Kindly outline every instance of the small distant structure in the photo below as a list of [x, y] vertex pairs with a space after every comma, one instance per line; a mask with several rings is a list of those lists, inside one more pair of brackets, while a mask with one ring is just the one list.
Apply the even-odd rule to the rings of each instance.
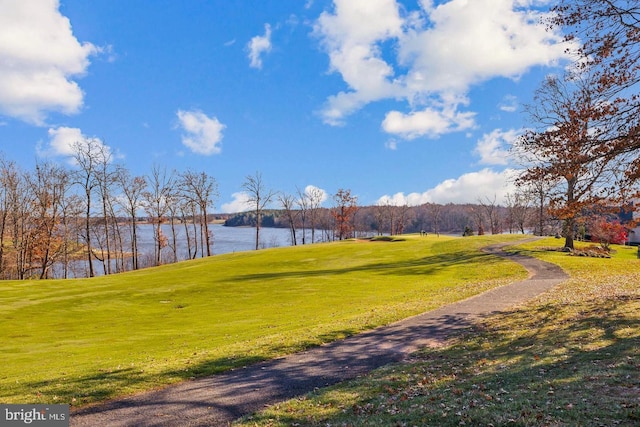
[[[628, 218], [623, 219], [628, 220], [634, 224], [640, 224], [640, 211], [638, 211], [638, 207], [640, 207], [640, 199], [635, 199], [632, 203], [632, 210], [627, 214]], [[636, 226], [636, 227], [629, 230], [628, 237], [628, 244], [633, 245], [640, 246], [640, 226]]]

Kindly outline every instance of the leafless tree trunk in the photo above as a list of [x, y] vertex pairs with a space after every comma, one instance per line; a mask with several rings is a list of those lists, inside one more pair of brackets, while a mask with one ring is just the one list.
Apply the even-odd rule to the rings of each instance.
[[[321, 189], [312, 186], [308, 186], [305, 190], [305, 192], [308, 196], [308, 208], [311, 230], [311, 243], [315, 243], [315, 231], [318, 225], [320, 213], [320, 208], [322, 203], [326, 197], [326, 194]], [[331, 229], [334, 227], [330, 227]]]
[[142, 199], [147, 185], [146, 179], [142, 176], [131, 177], [130, 173], [125, 169], [121, 169], [117, 175], [117, 180], [124, 197], [121, 202], [122, 206], [129, 217], [131, 221], [130, 228], [132, 269], [137, 270], [139, 266], [138, 235], [137, 237], [138, 210], [143, 207]]
[[100, 144], [97, 149], [96, 164], [95, 173], [101, 201], [102, 215], [103, 219], [105, 250], [103, 257], [106, 269], [106, 274], [112, 274], [112, 264], [113, 246], [112, 223], [116, 220], [111, 214], [112, 210], [111, 205], [111, 190], [114, 179], [114, 170], [111, 164], [112, 158], [110, 150], [104, 145]]
[[480, 206], [475, 205], [470, 207], [471, 218], [472, 217], [475, 224], [475, 228], [477, 229], [477, 235], [484, 235], [485, 233], [484, 223], [485, 221], [484, 217], [484, 213]]
[[6, 203], [8, 215], [8, 224], [10, 229], [11, 243], [14, 254], [14, 264], [15, 275], [11, 275], [10, 278], [25, 279], [26, 254], [29, 238], [26, 232], [26, 223], [30, 221], [29, 215], [31, 211], [32, 200], [29, 194], [28, 187], [25, 186], [22, 173], [14, 163], [7, 163], [3, 171], [3, 185], [6, 196]]
[[11, 202], [12, 197], [11, 190], [13, 182], [17, 180], [17, 169], [15, 163], [6, 161], [3, 159], [0, 160], [0, 201], [1, 205], [0, 218], [0, 272], [5, 278], [5, 234], [9, 228], [9, 214], [12, 207]]
[[377, 232], [379, 236], [383, 235], [383, 229], [387, 215], [386, 210], [386, 205], [381, 204], [377, 204], [374, 208], [374, 219]]
[[440, 231], [439, 225], [440, 221], [440, 217], [442, 210], [442, 205], [434, 203], [429, 203], [427, 206], [427, 210], [431, 216], [432, 224], [432, 229], [435, 234], [439, 237]]
[[529, 220], [532, 197], [524, 191], [516, 191], [511, 194], [507, 194], [506, 199], [509, 221], [509, 228], [511, 233], [515, 227], [521, 234], [525, 234], [525, 228]]
[[297, 246], [295, 225], [294, 208], [295, 200], [294, 196], [283, 193], [279, 193], [277, 197], [286, 214], [289, 227], [291, 235], [291, 243], [293, 246]]
[[409, 206], [405, 203], [404, 205], [395, 207], [398, 213], [398, 218], [396, 222], [396, 226], [395, 235], [399, 235], [404, 233], [404, 229], [408, 220], [409, 220], [410, 210]]
[[262, 213], [268, 203], [270, 203], [275, 194], [273, 190], [270, 190], [265, 187], [260, 172], [256, 172], [253, 176], [247, 176], [244, 183], [242, 184], [242, 188], [247, 192], [248, 196], [247, 202], [252, 206], [256, 216], [256, 236], [255, 249], [259, 250], [259, 237]]
[[484, 201], [482, 199], [478, 199], [478, 203], [482, 206], [483, 209], [490, 226], [491, 234], [499, 234], [501, 231], [499, 214], [498, 210], [498, 206], [496, 203], [496, 197], [494, 196], [493, 200], [486, 197]]
[[208, 224], [208, 218], [209, 210], [213, 205], [214, 198], [218, 196], [217, 189], [217, 184], [214, 178], [208, 175], [204, 172], [197, 173], [192, 171], [186, 171], [180, 175], [180, 185], [184, 197], [193, 201], [200, 208], [201, 226], [204, 228], [200, 235], [204, 235], [203, 257], [206, 249], [206, 257], [211, 256], [211, 235]]
[[176, 224], [175, 222], [178, 215], [180, 203], [180, 195], [176, 192], [172, 192], [167, 199], [168, 202], [167, 207], [169, 214], [169, 218], [171, 233], [171, 248], [173, 256], [173, 263], [178, 262], [178, 255], [177, 248], [178, 248]]
[[61, 213], [62, 231], [63, 247], [62, 258], [63, 278], [66, 279], [69, 275], [70, 253], [76, 250], [78, 245], [72, 245], [74, 235], [76, 239], [79, 233], [78, 220], [82, 215], [82, 201], [79, 196], [72, 194], [61, 198]]
[[173, 174], [167, 174], [166, 169], [161, 169], [157, 166], [153, 166], [151, 174], [147, 177], [148, 187], [148, 191], [143, 192], [144, 208], [152, 221], [154, 232], [154, 255], [155, 265], [161, 265], [161, 251], [167, 245], [166, 236], [163, 235], [161, 226], [165, 219], [166, 214], [168, 210], [169, 197], [173, 189], [175, 182]]
[[73, 156], [78, 169], [75, 174], [75, 183], [81, 186], [84, 195], [85, 211], [84, 238], [87, 252], [88, 272], [89, 277], [94, 277], [93, 258], [93, 249], [91, 235], [92, 194], [99, 185], [99, 181], [96, 175], [100, 164], [106, 162], [104, 146], [97, 139], [91, 138], [87, 138], [73, 143]]
[[299, 216], [301, 220], [302, 234], [302, 244], [305, 245], [306, 243], [306, 220], [309, 207], [309, 199], [307, 194], [298, 187], [296, 190], [298, 197], [295, 203], [299, 208]]

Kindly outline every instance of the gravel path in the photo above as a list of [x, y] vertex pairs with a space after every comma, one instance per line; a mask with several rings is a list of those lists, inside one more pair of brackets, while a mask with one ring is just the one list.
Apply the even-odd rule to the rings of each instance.
[[528, 279], [497, 288], [471, 298], [361, 334], [286, 357], [234, 370], [225, 374], [186, 382], [158, 390], [75, 411], [71, 417], [71, 426], [111, 427], [122, 426], [150, 427], [155, 426], [226, 426], [233, 420], [261, 409], [266, 406], [366, 373], [378, 367], [402, 360], [423, 346], [443, 344], [449, 336], [471, 327], [476, 318], [512, 307], [548, 290], [568, 277], [558, 266], [520, 255], [508, 255], [500, 249], [508, 244], [485, 247], [486, 252], [506, 257], [523, 265], [531, 273]]

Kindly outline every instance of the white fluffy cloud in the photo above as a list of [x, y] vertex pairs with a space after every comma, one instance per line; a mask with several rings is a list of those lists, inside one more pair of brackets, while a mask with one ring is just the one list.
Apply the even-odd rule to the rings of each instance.
[[224, 213], [232, 213], [243, 212], [252, 208], [249, 202], [249, 195], [245, 192], [238, 192], [232, 194], [233, 199], [231, 202], [222, 204], [221, 207], [221, 211]]
[[339, 73], [350, 88], [349, 92], [341, 92], [329, 98], [327, 105], [322, 114], [326, 123], [335, 125], [342, 124], [345, 117], [370, 102], [381, 99], [392, 97], [399, 89], [391, 79], [394, 74], [393, 68], [383, 59], [379, 43], [384, 40], [399, 37], [402, 33], [403, 20], [400, 16], [398, 8], [394, 1], [382, 0], [334, 0], [335, 13], [322, 12], [314, 29], [315, 33], [320, 37], [329, 55], [331, 70]]
[[89, 65], [89, 56], [98, 53], [100, 49], [88, 42], [81, 43], [73, 35], [70, 21], [58, 11], [59, 2], [55, 0], [0, 0], [0, 83], [0, 114], [16, 118], [37, 125], [43, 125], [48, 112], [60, 112], [66, 114], [78, 113], [83, 104], [83, 92], [73, 79], [83, 75]]
[[426, 203], [437, 203], [441, 204], [452, 203], [476, 203], [479, 199], [484, 200], [485, 198], [496, 199], [498, 203], [503, 202], [507, 194], [513, 192], [515, 188], [513, 182], [516, 172], [513, 168], [498, 172], [487, 168], [480, 171], [464, 174], [458, 178], [445, 180], [436, 186], [422, 193], [411, 193], [407, 195], [400, 193], [382, 196], [377, 202], [378, 204], [407, 205], [414, 206]]
[[479, 164], [492, 165], [507, 165], [509, 162], [509, 151], [508, 149], [518, 137], [521, 134], [515, 130], [504, 131], [500, 129], [496, 129], [489, 134], [485, 134], [478, 142], [474, 151], [480, 158]]
[[79, 128], [62, 127], [48, 129], [49, 142], [46, 148], [38, 147], [38, 154], [45, 157], [52, 156], [72, 157], [75, 153], [74, 145], [91, 140], [93, 149], [96, 153], [98, 152], [110, 159], [114, 156], [113, 150], [99, 139], [94, 137], [86, 137]]
[[251, 39], [247, 46], [249, 53], [248, 55], [250, 60], [250, 67], [260, 69], [262, 68], [262, 55], [269, 52], [272, 48], [271, 39], [271, 27], [269, 24], [265, 24], [265, 32], [264, 36], [256, 36]]
[[216, 117], [209, 117], [199, 111], [187, 111], [179, 110], [177, 114], [180, 126], [184, 132], [182, 136], [182, 143], [196, 154], [209, 155], [221, 153], [221, 143], [223, 136], [222, 132], [225, 127]]
[[475, 127], [475, 113], [469, 112], [462, 112], [456, 111], [455, 106], [450, 106], [442, 110], [427, 108], [421, 111], [412, 112], [408, 114], [404, 114], [398, 111], [394, 111], [388, 112], [382, 123], [382, 128], [388, 133], [398, 135], [406, 139], [413, 139], [425, 135], [436, 137], [448, 133], [469, 129]]
[[321, 14], [314, 29], [330, 59], [330, 71], [339, 73], [349, 89], [329, 97], [322, 113], [325, 122], [333, 125], [342, 124], [347, 116], [371, 102], [386, 99], [405, 99], [411, 113], [389, 112], [383, 124], [384, 131], [407, 138], [425, 135], [433, 137], [443, 133], [467, 129], [473, 125], [474, 112], [459, 111], [469, 90], [473, 85], [498, 77], [517, 79], [534, 66], [550, 66], [567, 57], [561, 34], [547, 30], [540, 20], [544, 14], [522, 0], [451, 0], [435, 6], [433, 1], [421, 0], [419, 10], [407, 11], [394, 0], [334, 0], [335, 10]]
[[470, 85], [496, 77], [517, 78], [534, 66], [554, 64], [566, 55], [561, 35], [547, 30], [544, 24], [540, 22], [541, 13], [522, 7], [523, 2], [516, 0], [452, 0], [435, 7], [424, 2], [423, 15], [429, 25], [409, 29], [401, 42], [399, 57], [401, 62], [411, 67], [407, 77], [407, 86], [416, 94], [433, 91], [461, 93], [467, 91]]

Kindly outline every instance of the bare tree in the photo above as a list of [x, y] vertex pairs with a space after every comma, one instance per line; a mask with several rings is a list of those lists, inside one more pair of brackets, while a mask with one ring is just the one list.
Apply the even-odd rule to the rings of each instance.
[[252, 207], [256, 217], [256, 236], [255, 249], [259, 250], [259, 237], [262, 215], [263, 211], [269, 202], [270, 203], [275, 194], [275, 192], [266, 188], [263, 182], [260, 172], [256, 172], [255, 175], [250, 175], [245, 178], [245, 182], [242, 184], [242, 188], [247, 192], [248, 197], [247, 201]]
[[130, 239], [131, 251], [132, 269], [136, 271], [139, 267], [138, 232], [138, 212], [143, 206], [143, 194], [147, 186], [146, 178], [142, 176], [132, 177], [128, 170], [121, 168], [116, 178], [123, 196], [120, 200], [121, 205], [131, 221], [130, 226]]
[[531, 194], [521, 190], [518, 190], [514, 192], [506, 195], [507, 221], [510, 233], [513, 233], [515, 229], [525, 235], [525, 228], [529, 220], [532, 198]]
[[296, 203], [295, 196], [283, 193], [278, 193], [277, 198], [285, 212], [291, 235], [291, 243], [294, 247], [297, 245], [295, 225], [295, 217], [294, 206]]
[[211, 256], [211, 234], [208, 225], [208, 219], [209, 209], [213, 206], [214, 200], [218, 195], [217, 184], [214, 178], [203, 172], [186, 171], [180, 175], [180, 184], [184, 197], [194, 202], [199, 207], [200, 213], [201, 232], [204, 236], [204, 250], [206, 250], [206, 256]]
[[433, 232], [439, 237], [440, 231], [440, 218], [442, 210], [442, 205], [435, 203], [429, 203], [425, 206], [427, 206], [427, 210], [431, 218], [432, 228]]
[[385, 218], [388, 224], [389, 230], [389, 235], [394, 235], [394, 232], [396, 224], [396, 213], [395, 206], [388, 200], [384, 202]]
[[482, 207], [487, 220], [490, 226], [491, 234], [497, 234], [501, 232], [500, 228], [500, 221], [498, 207], [496, 203], [496, 196], [494, 196], [493, 200], [487, 197], [483, 200], [478, 198], [478, 202]]
[[404, 230], [407, 223], [410, 220], [411, 212], [409, 205], [404, 204], [399, 206], [395, 206], [394, 209], [397, 213], [396, 229], [394, 234], [399, 235], [404, 233]]
[[13, 183], [17, 180], [18, 173], [17, 168], [14, 162], [6, 161], [3, 157], [0, 161], [0, 273], [5, 274], [5, 243], [5, 233], [9, 230], [10, 226], [9, 216], [11, 208], [12, 191], [11, 189], [14, 185]]
[[5, 192], [7, 212], [6, 224], [9, 229], [10, 239], [10, 243], [14, 257], [12, 266], [15, 270], [15, 274], [10, 274], [10, 278], [24, 279], [28, 268], [28, 262], [29, 246], [31, 242], [32, 231], [32, 218], [31, 214], [34, 203], [34, 197], [30, 190], [30, 186], [26, 185], [23, 172], [13, 163], [8, 163], [3, 170], [2, 182]]
[[387, 206], [381, 202], [378, 202], [374, 207], [374, 221], [378, 236], [379, 235], [380, 237], [383, 233], [383, 231], [387, 217]]
[[308, 217], [311, 229], [311, 243], [315, 243], [315, 232], [319, 222], [319, 216], [320, 206], [326, 197], [326, 193], [319, 188], [312, 185], [308, 185], [303, 192], [298, 189], [298, 205], [301, 211], [303, 227], [302, 244], [305, 244], [305, 234], [304, 230], [306, 221]]
[[103, 238], [105, 245], [101, 258], [106, 274], [112, 274], [112, 257], [116, 252], [114, 245], [116, 238], [115, 228], [117, 224], [114, 211], [112, 189], [117, 173], [117, 169], [112, 164], [112, 154], [110, 149], [103, 144], [98, 144], [96, 150], [95, 176], [100, 197], [102, 212], [101, 219], [104, 230]]
[[[197, 207], [197, 203], [192, 199], [185, 197], [181, 199], [180, 209], [185, 232], [187, 248], [187, 255], [188, 259], [196, 259], [198, 252], [198, 235], [197, 220], [200, 216]], [[190, 223], [193, 229], [193, 236], [189, 229], [189, 223], [188, 218], [190, 218]]]
[[166, 236], [163, 234], [161, 226], [166, 219], [166, 215], [168, 211], [168, 204], [170, 201], [170, 193], [173, 192], [175, 179], [172, 173], [168, 174], [165, 168], [154, 166], [150, 175], [146, 178], [148, 190], [143, 193], [143, 207], [149, 216], [153, 225], [154, 237], [154, 259], [155, 265], [160, 265], [162, 260], [161, 255], [162, 249], [168, 245]]
[[477, 230], [477, 235], [485, 235], [485, 219], [484, 210], [479, 205], [473, 205], [469, 207], [470, 214], [473, 221]]
[[82, 228], [81, 221], [83, 212], [82, 203], [82, 199], [76, 194], [69, 194], [61, 198], [61, 210], [62, 232], [63, 245], [62, 264], [62, 278], [67, 279], [69, 276], [70, 263], [75, 257], [72, 255], [78, 250], [79, 244], [78, 239]]
[[95, 190], [99, 185], [99, 181], [96, 175], [100, 164], [105, 162], [103, 144], [98, 140], [94, 138], [86, 138], [72, 143], [73, 156], [77, 169], [74, 175], [74, 182], [80, 186], [83, 192], [85, 212], [84, 231], [83, 236], [86, 247], [87, 254], [88, 272], [88, 277], [94, 277], [93, 259], [94, 255], [91, 236], [92, 208], [93, 194]]
[[295, 202], [299, 209], [299, 216], [301, 221], [302, 233], [302, 245], [306, 244], [306, 221], [310, 203], [309, 198], [305, 191], [303, 191], [299, 188], [297, 188], [296, 191], [298, 197]]
[[169, 192], [166, 197], [167, 205], [168, 217], [171, 233], [171, 242], [169, 246], [173, 255], [173, 263], [178, 262], [178, 231], [176, 225], [176, 220], [178, 219], [178, 215], [180, 211], [182, 194], [174, 189]]

